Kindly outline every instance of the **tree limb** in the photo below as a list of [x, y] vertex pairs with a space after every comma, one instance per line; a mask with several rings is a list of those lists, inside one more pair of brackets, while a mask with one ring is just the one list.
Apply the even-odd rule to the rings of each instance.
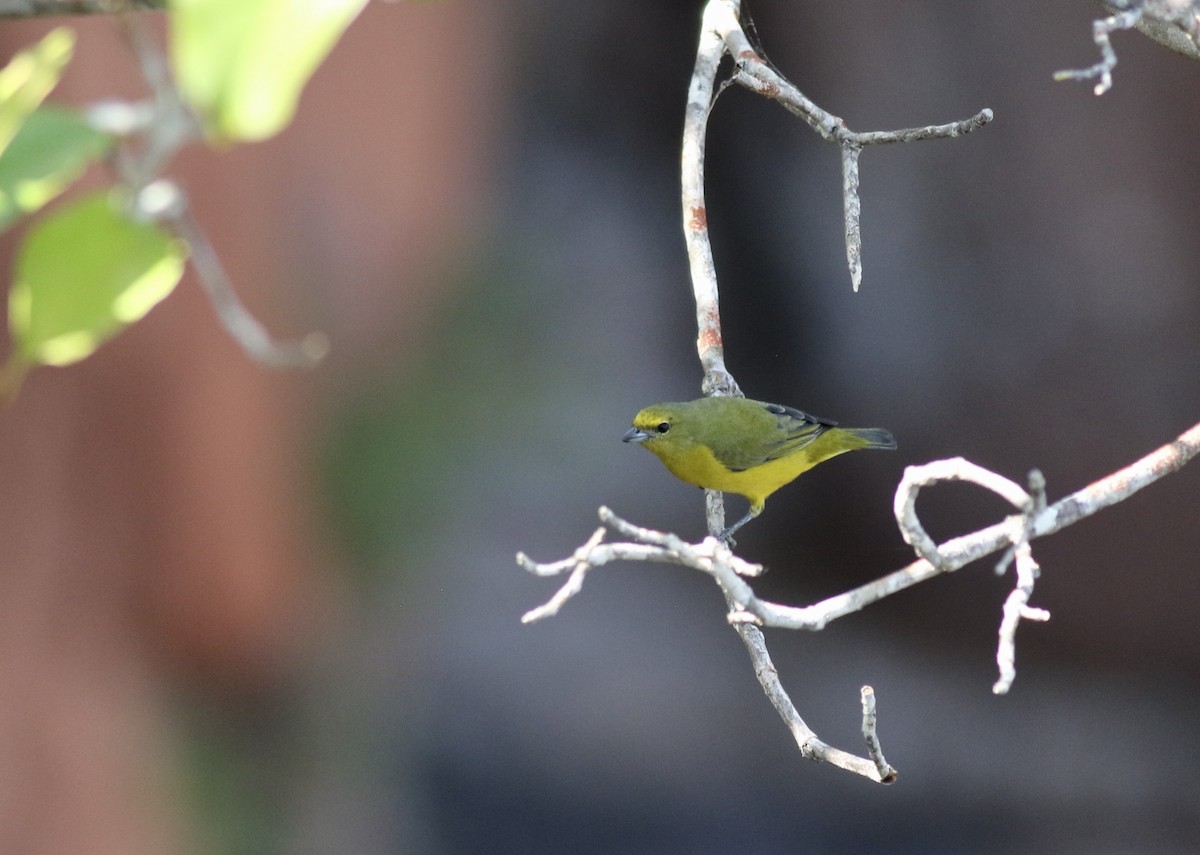
[[0, 0], [0, 18], [24, 18], [102, 14], [112, 14], [124, 11], [161, 11], [166, 9], [167, 0]]
[[[807, 758], [826, 762], [874, 781], [890, 784], [898, 773], [885, 759], [878, 739], [875, 694], [869, 685], [862, 688], [862, 729], [868, 756], [857, 756], [823, 743], [799, 714], [780, 681], [760, 627], [815, 630], [907, 588], [1003, 550], [998, 573], [1015, 564], [1015, 584], [1004, 605], [998, 635], [996, 693], [1006, 693], [1015, 678], [1015, 632], [1022, 620], [1047, 620], [1050, 613], [1029, 605], [1039, 571], [1030, 543], [1111, 506], [1186, 464], [1200, 452], [1200, 423], [1156, 451], [1048, 506], [1040, 472], [1030, 472], [1028, 488], [958, 457], [908, 468], [895, 494], [894, 511], [901, 534], [919, 556], [916, 561], [874, 581], [802, 608], [760, 600], [747, 580], [760, 574], [763, 567], [745, 562], [713, 535], [694, 545], [677, 536], [632, 525], [601, 507], [602, 525], [569, 559], [541, 564], [519, 552], [517, 562], [536, 576], [569, 576], [547, 603], [524, 614], [525, 623], [554, 615], [581, 590], [589, 570], [615, 560], [669, 563], [691, 567], [709, 575], [720, 587], [727, 603], [727, 616], [747, 650], [761, 686]], [[855, 285], [858, 254], [858, 155], [865, 145], [954, 136], [971, 131], [992, 119], [990, 109], [957, 123], [896, 131], [858, 133], [846, 129], [842, 120], [816, 106], [751, 50], [738, 20], [739, 0], [709, 0], [705, 9], [694, 74], [689, 89], [682, 148], [683, 223], [691, 270], [698, 328], [697, 349], [704, 372], [703, 388], [706, 395], [741, 395], [724, 362], [717, 282], [708, 233], [703, 187], [704, 143], [708, 116], [714, 100], [717, 68], [726, 51], [737, 61], [733, 80], [780, 102], [821, 134], [842, 147], [847, 250]], [[992, 526], [936, 544], [926, 533], [915, 507], [920, 489], [949, 480], [966, 480], [1002, 496], [1017, 512]], [[722, 494], [710, 491], [705, 496], [708, 532], [723, 530]], [[630, 539], [626, 542], [605, 543], [608, 529]]]
[[[804, 121], [826, 140], [837, 143], [842, 150], [845, 235], [848, 262], [853, 289], [857, 291], [861, 283], [861, 239], [858, 158], [861, 148], [873, 145], [956, 137], [980, 128], [992, 120], [993, 112], [987, 107], [965, 121], [888, 131], [856, 132], [846, 127], [844, 120], [820, 107], [783, 76], [753, 48], [742, 26], [740, 0], [709, 0], [705, 8], [698, 58], [691, 91], [697, 91], [697, 76], [717, 67], [710, 57], [713, 50], [719, 50], [716, 60], [727, 51], [734, 59], [736, 66], [732, 81], [779, 103]], [[707, 120], [707, 108], [702, 114], [692, 111], [693, 99], [689, 94], [688, 124], [696, 118]], [[688, 130], [685, 126], [685, 176], [691, 162], [687, 155]], [[702, 143], [698, 152], [702, 166], [703, 150]], [[685, 206], [685, 221], [690, 209]], [[706, 86], [711, 91], [711, 79]], [[702, 182], [702, 167], [698, 177]], [[712, 39], [719, 36], [719, 44]]]
[[[1002, 572], [1011, 561], [1016, 565], [1016, 585], [1004, 604], [996, 658], [1000, 674], [992, 690], [999, 695], [1009, 690], [1015, 677], [1015, 632], [1020, 620], [1048, 620], [1049, 612], [1028, 606], [1039, 569], [1032, 556], [1030, 541], [1056, 532], [1124, 500], [1163, 477], [1179, 470], [1200, 452], [1200, 423], [1169, 443], [1129, 465], [1047, 506], [1040, 473], [1032, 473], [1029, 492], [1004, 477], [957, 457], [907, 469], [895, 496], [897, 521], [902, 534], [922, 558], [876, 580], [805, 607], [788, 606], [759, 599], [746, 579], [760, 575], [763, 567], [743, 561], [712, 535], [698, 544], [687, 543], [675, 535], [633, 525], [602, 506], [599, 512], [603, 525], [569, 559], [541, 564], [519, 552], [517, 562], [536, 576], [570, 575], [547, 603], [524, 614], [523, 623], [555, 615], [568, 600], [581, 592], [587, 572], [615, 560], [667, 563], [695, 568], [713, 578], [723, 592], [729, 609], [727, 617], [748, 650], [759, 683], [796, 740], [803, 755], [883, 783], [896, 779], [896, 770], [884, 761], [876, 732], [873, 690], [863, 687], [863, 724], [869, 758], [859, 757], [824, 744], [798, 713], [780, 682], [759, 627], [814, 631], [898, 592], [998, 552], [1009, 550], [997, 569]], [[932, 546], [915, 512], [916, 495], [922, 488], [951, 480], [966, 480], [999, 493], [1022, 511], [990, 527]], [[604, 543], [606, 527], [628, 538], [631, 542]]]
[[1060, 70], [1053, 75], [1055, 80], [1085, 80], [1099, 78], [1093, 89], [1095, 95], [1101, 95], [1112, 87], [1112, 72], [1118, 60], [1109, 38], [1110, 33], [1136, 28], [1147, 36], [1174, 51], [1195, 60], [1200, 60], [1200, 3], [1195, 0], [1102, 0], [1102, 5], [1112, 13], [1109, 17], [1093, 21], [1093, 40], [1101, 54], [1101, 60], [1088, 68]]

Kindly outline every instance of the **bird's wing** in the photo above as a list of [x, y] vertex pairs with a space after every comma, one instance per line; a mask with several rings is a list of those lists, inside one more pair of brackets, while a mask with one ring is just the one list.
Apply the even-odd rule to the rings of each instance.
[[[795, 409], [779, 405], [762, 403], [762, 407], [773, 419], [773, 423], [756, 419], [747, 431], [709, 437], [706, 442], [719, 462], [733, 471], [743, 471], [784, 456], [808, 444], [835, 423], [829, 420], [812, 416]], [[755, 436], [756, 440], [747, 441], [747, 436]]]
[[780, 429], [777, 437], [764, 448], [765, 461], [773, 460], [787, 455], [809, 444], [831, 427], [836, 425], [835, 421], [814, 416], [793, 408], [775, 404], [765, 404], [765, 409], [775, 416]]

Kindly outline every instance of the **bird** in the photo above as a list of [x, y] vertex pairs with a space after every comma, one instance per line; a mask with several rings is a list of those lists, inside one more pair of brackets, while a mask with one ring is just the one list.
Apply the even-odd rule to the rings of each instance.
[[622, 441], [637, 443], [656, 455], [675, 477], [702, 488], [738, 494], [751, 502], [747, 514], [717, 536], [730, 545], [734, 532], [762, 513], [768, 496], [816, 465], [841, 453], [861, 449], [896, 449], [896, 439], [884, 428], [841, 428], [832, 420], [813, 416], [796, 408], [738, 397], [706, 397], [691, 401], [654, 404], [639, 411]]

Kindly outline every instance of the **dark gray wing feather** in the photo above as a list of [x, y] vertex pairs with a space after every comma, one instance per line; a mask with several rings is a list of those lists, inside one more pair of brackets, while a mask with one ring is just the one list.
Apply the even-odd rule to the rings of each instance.
[[766, 450], [765, 460], [777, 459], [809, 444], [831, 427], [837, 425], [835, 421], [811, 415], [797, 409], [777, 404], [766, 404], [765, 409], [776, 417], [781, 430], [779, 440]]

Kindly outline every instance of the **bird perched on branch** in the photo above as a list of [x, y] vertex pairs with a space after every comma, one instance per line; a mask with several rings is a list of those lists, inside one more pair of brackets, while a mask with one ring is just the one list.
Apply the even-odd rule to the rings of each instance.
[[895, 438], [883, 428], [839, 428], [834, 421], [819, 418], [786, 406], [733, 397], [707, 397], [689, 402], [656, 404], [638, 412], [622, 441], [639, 443], [659, 457], [670, 472], [683, 481], [707, 489], [739, 494], [750, 500], [749, 513], [718, 535], [728, 543], [734, 532], [762, 512], [768, 496], [814, 466], [836, 455], [859, 449], [896, 449]]

